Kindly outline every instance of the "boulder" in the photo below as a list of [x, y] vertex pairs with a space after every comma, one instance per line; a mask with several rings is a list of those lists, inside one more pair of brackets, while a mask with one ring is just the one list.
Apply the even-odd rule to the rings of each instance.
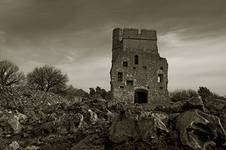
[[4, 137], [0, 137], [0, 150], [3, 150], [8, 147], [8, 145], [12, 142], [10, 141]]
[[113, 122], [109, 130], [109, 139], [114, 143], [121, 143], [131, 141], [140, 141], [138, 140], [148, 141], [151, 139], [157, 138], [158, 136], [158, 130], [160, 130], [163, 132], [169, 132], [166, 125], [168, 116], [164, 113], [142, 112], [138, 114], [126, 114], [130, 112], [124, 112], [125, 114], [120, 114]]
[[195, 150], [203, 149], [204, 150], [211, 147], [215, 147], [215, 149], [220, 148], [226, 148], [224, 145], [226, 137], [226, 133], [224, 129], [221, 124], [220, 119], [217, 117], [203, 112], [199, 110], [195, 109], [196, 110], [190, 110], [183, 113], [178, 116], [176, 120], [176, 127], [180, 135], [180, 140], [182, 144], [190, 147]]
[[8, 144], [10, 145], [3, 150], [19, 150], [20, 148], [20, 146], [17, 141], [13, 141], [11, 144]]
[[194, 109], [198, 109], [204, 111], [206, 111], [204, 105], [203, 100], [198, 97], [193, 97], [191, 98], [190, 98], [186, 100], [175, 102], [171, 102], [171, 105], [168, 105], [164, 107], [163, 106], [159, 106], [154, 109], [154, 110], [161, 111], [169, 113], [179, 113], [189, 110]]
[[0, 126], [2, 127], [0, 135], [1, 134], [6, 134], [11, 133], [11, 129], [15, 135], [16, 134], [20, 133], [23, 127], [24, 126], [20, 123], [25, 123], [27, 118], [27, 116], [23, 114], [18, 112], [19, 111], [14, 112], [10, 110], [5, 110], [0, 112]]
[[136, 124], [135, 120], [127, 118], [122, 118], [124, 119], [118, 119], [114, 121], [113, 122], [110, 128], [109, 135], [110, 140], [114, 143], [120, 143], [128, 141], [130, 139], [137, 139], [138, 137], [138, 132], [136, 130]]
[[88, 111], [90, 114], [90, 120], [91, 124], [95, 124], [97, 121], [98, 117], [96, 113], [90, 109], [88, 109]]
[[105, 150], [105, 144], [104, 146], [105, 141], [104, 143], [105, 140], [96, 134], [92, 135], [89, 135], [77, 143], [72, 146], [71, 150]]
[[205, 106], [210, 113], [215, 115], [219, 115], [220, 114], [224, 111], [226, 111], [226, 100], [224, 99], [217, 98], [211, 97], [209, 97], [205, 99]]
[[37, 150], [41, 149], [37, 146], [31, 145], [33, 146], [28, 146], [24, 149], [27, 150]]
[[25, 122], [25, 121], [27, 118], [27, 116], [18, 112], [17, 110], [16, 113], [11, 116], [8, 121], [8, 122], [13, 129], [15, 134], [16, 134], [20, 133], [23, 127], [21, 124], [21, 122]]

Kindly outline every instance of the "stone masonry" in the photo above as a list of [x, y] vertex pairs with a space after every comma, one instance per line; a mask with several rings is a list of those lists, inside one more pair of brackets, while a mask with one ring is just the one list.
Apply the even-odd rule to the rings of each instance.
[[151, 103], [160, 99], [165, 99], [168, 95], [167, 85], [168, 83], [168, 64], [166, 59], [161, 57], [158, 52], [156, 30], [149, 30], [127, 29], [123, 29], [117, 28], [113, 30], [112, 58], [112, 66], [110, 74], [111, 76], [111, 89], [113, 98], [117, 100], [124, 101], [131, 103]]

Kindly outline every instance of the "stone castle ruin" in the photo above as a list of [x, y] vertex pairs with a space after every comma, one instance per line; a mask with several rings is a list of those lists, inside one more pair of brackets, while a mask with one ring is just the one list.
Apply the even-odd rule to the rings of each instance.
[[112, 58], [112, 65], [110, 74], [111, 76], [111, 89], [113, 98], [117, 100], [125, 101], [128, 103], [151, 103], [160, 99], [165, 99], [168, 95], [167, 85], [168, 83], [168, 64], [166, 59], [161, 57], [158, 52], [156, 31], [154, 30], [123, 29], [117, 28], [113, 30]]

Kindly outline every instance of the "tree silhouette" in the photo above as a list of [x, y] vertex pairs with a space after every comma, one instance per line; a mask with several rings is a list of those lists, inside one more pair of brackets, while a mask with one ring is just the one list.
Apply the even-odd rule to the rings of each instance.
[[68, 79], [67, 75], [64, 74], [60, 71], [62, 70], [56, 69], [56, 67], [44, 65], [46, 66], [36, 68], [30, 73], [27, 76], [27, 84], [34, 88], [42, 91], [51, 92], [58, 94], [61, 94], [66, 88], [66, 83], [68, 80]]
[[15, 64], [7, 60], [2, 60], [4, 61], [0, 61], [0, 85], [6, 86], [10, 86], [19, 85], [23, 80], [24, 82], [25, 77], [23, 73], [21, 72], [19, 72], [19, 67]]

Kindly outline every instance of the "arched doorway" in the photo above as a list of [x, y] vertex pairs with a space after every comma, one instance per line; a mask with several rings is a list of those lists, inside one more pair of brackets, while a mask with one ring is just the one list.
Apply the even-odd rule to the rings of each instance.
[[135, 89], [134, 99], [134, 103], [147, 103], [148, 101], [148, 91], [144, 89], [137, 89], [136, 91]]

